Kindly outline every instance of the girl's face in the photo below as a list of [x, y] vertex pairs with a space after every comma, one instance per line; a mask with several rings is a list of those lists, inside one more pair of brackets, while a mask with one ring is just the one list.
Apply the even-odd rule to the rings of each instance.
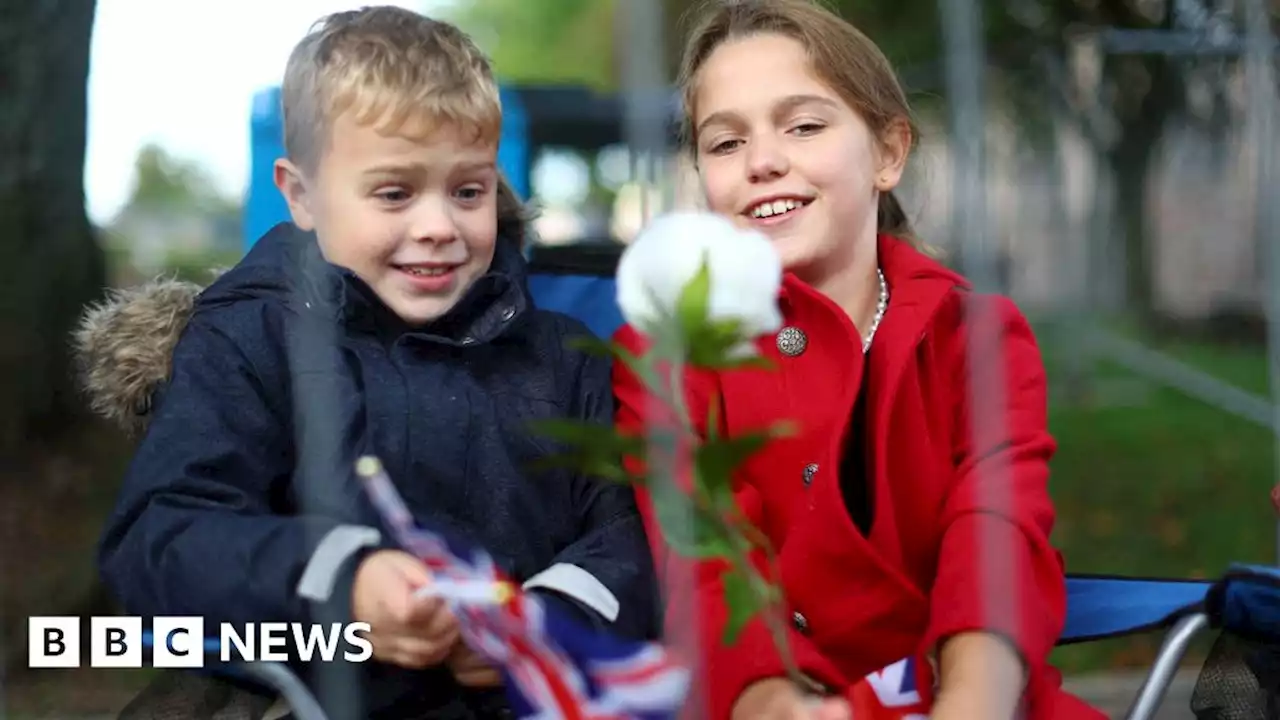
[[764, 232], [774, 241], [786, 269], [811, 282], [820, 281], [847, 265], [859, 247], [874, 250], [878, 194], [898, 185], [910, 140], [897, 133], [881, 142], [856, 112], [814, 74], [803, 46], [791, 38], [774, 34], [760, 34], [726, 42], [713, 51], [701, 68], [696, 89], [694, 128], [699, 169], [709, 209]]

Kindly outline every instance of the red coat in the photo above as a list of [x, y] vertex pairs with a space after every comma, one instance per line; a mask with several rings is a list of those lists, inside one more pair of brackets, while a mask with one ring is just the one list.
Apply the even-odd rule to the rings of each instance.
[[[686, 381], [691, 417], [705, 420], [710, 399], [719, 397], [721, 432], [736, 433], [788, 418], [801, 426], [797, 436], [770, 444], [745, 465], [738, 479], [738, 502], [778, 549], [778, 563], [791, 624], [790, 639], [798, 664], [812, 679], [847, 692], [865, 676], [907, 656], [925, 657], [942, 637], [982, 628], [1010, 637], [1031, 665], [1027, 702], [1029, 720], [1106, 717], [1060, 691], [1060, 676], [1046, 661], [1063, 627], [1066, 601], [1063, 563], [1049, 541], [1055, 514], [1046, 487], [1055, 444], [1047, 430], [1046, 374], [1029, 325], [1011, 301], [998, 297], [986, 304], [998, 336], [980, 367], [1003, 365], [1003, 385], [983, 395], [1004, 403], [993, 430], [976, 443], [970, 430], [965, 279], [898, 240], [880, 237], [879, 259], [890, 290], [890, 305], [874, 339], [866, 424], [874, 518], [869, 539], [860, 533], [846, 512], [837, 472], [863, 370], [861, 338], [845, 312], [810, 287], [787, 274], [780, 298], [785, 324], [807, 335], [807, 348], [796, 357], [781, 355], [772, 336], [758, 342], [761, 352], [776, 362], [777, 368], [716, 374], [691, 371]], [[736, 644], [726, 648], [719, 641], [727, 610], [717, 597], [720, 565], [679, 563], [661, 545], [648, 497], [640, 498], [668, 590], [668, 623], [687, 623], [683, 608], [696, 610], [705, 682], [699, 684], [715, 720], [728, 717], [733, 700], [752, 680], [785, 674], [762, 620], [753, 619]], [[615, 375], [619, 426], [639, 430], [648, 408], [643, 387], [620, 365]], [[999, 607], [983, 607], [982, 596], [984, 557], [999, 557]], [[615, 339], [633, 351], [643, 351], [645, 340], [626, 326]], [[697, 577], [698, 602], [689, 597], [690, 581], [671, 580], [683, 567]], [[983, 483], [1006, 489], [1002, 500], [980, 491]], [[983, 554], [981, 543], [1003, 549]]]

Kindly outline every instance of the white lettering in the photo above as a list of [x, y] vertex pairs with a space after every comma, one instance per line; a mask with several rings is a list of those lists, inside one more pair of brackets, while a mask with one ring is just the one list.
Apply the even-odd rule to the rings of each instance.
[[287, 650], [289, 625], [285, 623], [272, 622], [259, 624], [261, 653], [258, 660], [269, 662], [285, 662], [289, 660]]
[[310, 662], [315, 651], [315, 646], [319, 645], [321, 659], [326, 662], [332, 662], [336, 653], [337, 645], [341, 632], [339, 623], [331, 624], [326, 634], [320, 625], [312, 625], [304, 638], [304, 628], [302, 624], [294, 623], [292, 627], [295, 644], [301, 660], [305, 662]]
[[254, 623], [250, 623], [245, 626], [243, 636], [231, 623], [223, 623], [220, 629], [220, 661], [225, 662], [232, 662], [231, 651], [231, 645], [235, 646], [238, 656], [235, 661], [251, 662], [255, 660]]
[[[202, 617], [155, 617], [150, 637], [142, 633], [142, 618], [134, 616], [92, 618], [92, 655], [90, 667], [143, 667], [141, 655], [144, 647], [152, 647], [153, 667], [202, 668], [206, 652], [211, 660], [216, 656], [222, 663], [287, 662], [295, 656], [303, 662], [333, 662], [338, 660], [339, 649], [343, 650], [341, 660], [347, 662], [365, 662], [373, 657], [373, 647], [367, 636], [371, 630], [369, 623], [329, 624], [271, 622], [267, 623], [219, 624], [216, 650], [213, 636], [205, 640]], [[28, 663], [33, 667], [79, 667], [79, 618], [57, 618], [35, 617], [30, 620], [31, 636]]]
[[371, 632], [371, 624], [360, 622], [347, 625], [343, 634], [348, 645], [360, 648], [359, 654], [348, 651], [344, 653], [344, 659], [349, 662], [363, 662], [371, 659], [373, 649], [370, 641], [365, 637], [357, 633], [367, 634]]

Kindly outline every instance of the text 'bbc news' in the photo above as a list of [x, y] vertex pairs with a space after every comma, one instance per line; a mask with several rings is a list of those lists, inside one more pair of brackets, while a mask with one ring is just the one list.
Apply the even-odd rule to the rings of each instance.
[[[149, 666], [160, 668], [202, 668], [208, 662], [285, 662], [291, 660], [333, 662], [337, 660], [356, 663], [368, 661], [372, 656], [372, 646], [367, 637], [371, 627], [366, 623], [331, 624], [275, 623], [218, 624], [216, 636], [206, 635], [204, 618], [198, 617], [154, 617], [148, 630], [144, 630], [142, 617], [113, 616], [89, 618], [89, 667], [130, 668], [144, 667], [144, 657], [149, 656]], [[82, 666], [83, 618], [71, 616], [40, 616], [29, 618], [29, 668], [73, 668]]]

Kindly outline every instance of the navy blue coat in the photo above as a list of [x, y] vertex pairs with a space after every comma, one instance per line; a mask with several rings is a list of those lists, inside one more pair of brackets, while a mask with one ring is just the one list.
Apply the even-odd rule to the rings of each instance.
[[[407, 328], [353, 274], [324, 262], [313, 237], [287, 224], [276, 227], [235, 267], [202, 292], [173, 354], [171, 377], [155, 396], [149, 425], [134, 457], [101, 544], [100, 567], [105, 581], [131, 615], [201, 615], [211, 633], [218, 623], [349, 621], [351, 584], [357, 561], [378, 547], [393, 547], [351, 471], [360, 455], [377, 455], [419, 522], [482, 545], [515, 580], [547, 579], [530, 588], [572, 612], [627, 636], [651, 638], [657, 633], [656, 579], [631, 489], [564, 471], [528, 468], [555, 447], [526, 426], [537, 418], [566, 417], [613, 423], [609, 362], [565, 347], [569, 337], [590, 332], [573, 318], [535, 308], [525, 286], [525, 263], [514, 243], [501, 238], [493, 265], [451, 312], [424, 332]], [[371, 663], [359, 665], [368, 717], [469, 717], [446, 670], [412, 671]]]

